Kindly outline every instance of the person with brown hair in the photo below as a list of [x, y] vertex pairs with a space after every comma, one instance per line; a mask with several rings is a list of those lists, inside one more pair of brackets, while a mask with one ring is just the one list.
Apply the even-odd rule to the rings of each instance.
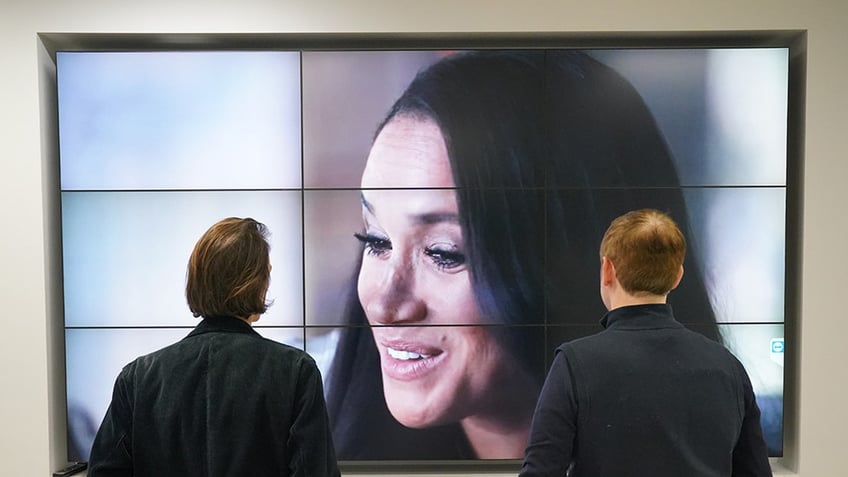
[[116, 380], [111, 403], [91, 448], [89, 476], [293, 476], [308, 477], [339, 476], [319, 371], [313, 359], [303, 351], [262, 337], [250, 327], [269, 307], [266, 295], [270, 279], [268, 231], [264, 225], [250, 218], [227, 218], [213, 225], [196, 244], [188, 263], [186, 297], [193, 316], [204, 318], [187, 337], [174, 344], [137, 359], [125, 366]]
[[601, 321], [605, 331], [563, 344], [558, 349], [537, 404], [520, 477], [639, 476], [772, 476], [760, 422], [760, 414], [749, 379], [741, 363], [720, 344], [686, 329], [675, 318], [666, 296], [681, 282], [687, 242], [672, 217], [655, 209], [640, 209], [614, 219], [604, 235], [600, 248], [600, 295], [608, 312]]

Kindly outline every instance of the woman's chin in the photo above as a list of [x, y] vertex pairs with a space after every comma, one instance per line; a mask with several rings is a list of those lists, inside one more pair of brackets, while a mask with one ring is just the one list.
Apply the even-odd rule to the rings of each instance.
[[430, 424], [427, 420], [405, 414], [400, 414], [392, 413], [396, 420], [402, 425], [408, 428], [417, 429], [423, 429], [434, 426]]
[[421, 396], [413, 396], [408, 394], [405, 396], [394, 396], [390, 397], [387, 392], [386, 401], [389, 411], [396, 420], [405, 427], [416, 429], [421, 429], [446, 424], [450, 421], [446, 419], [438, 412], [425, 405]]

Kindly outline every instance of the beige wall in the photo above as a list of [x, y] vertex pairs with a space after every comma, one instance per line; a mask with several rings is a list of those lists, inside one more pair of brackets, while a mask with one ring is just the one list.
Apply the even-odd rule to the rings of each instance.
[[848, 176], [848, 161], [843, 156], [848, 149], [848, 95], [842, 85], [848, 72], [848, 1], [713, 1], [647, 0], [639, 3], [621, 0], [598, 0], [583, 3], [566, 0], [426, 0], [309, 0], [172, 1], [118, 2], [107, 0], [4, 0], [0, 6], [0, 136], [0, 300], [6, 325], [0, 333], [0, 377], [3, 381], [0, 402], [0, 474], [12, 476], [47, 476], [58, 464], [62, 437], [61, 389], [53, 384], [60, 378], [49, 342], [60, 342], [49, 324], [48, 247], [45, 237], [51, 236], [45, 225], [48, 211], [42, 158], [53, 146], [40, 143], [38, 32], [300, 32], [323, 31], [389, 32], [398, 31], [640, 31], [788, 29], [808, 29], [808, 65], [803, 263], [801, 277], [804, 283], [800, 336], [797, 443], [787, 442], [793, 457], [779, 462], [791, 468], [779, 474], [829, 477], [843, 474], [848, 407], [837, 404], [846, 400], [843, 382], [848, 375], [839, 351], [848, 336], [848, 323], [838, 302], [848, 267], [842, 240], [847, 228], [843, 182]]

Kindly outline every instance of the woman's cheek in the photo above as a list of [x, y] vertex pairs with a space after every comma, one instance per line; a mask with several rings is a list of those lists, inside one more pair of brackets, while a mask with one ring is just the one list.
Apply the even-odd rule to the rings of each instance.
[[497, 375], [503, 367], [502, 359], [504, 355], [499, 342], [485, 329], [481, 327], [469, 328], [469, 335], [466, 341], [469, 371], [469, 390], [472, 395], [493, 392], [492, 385]]

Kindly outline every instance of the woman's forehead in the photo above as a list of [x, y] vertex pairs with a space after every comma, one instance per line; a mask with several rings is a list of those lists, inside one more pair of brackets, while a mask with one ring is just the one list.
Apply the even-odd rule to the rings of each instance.
[[386, 124], [376, 138], [369, 154], [361, 184], [363, 188], [384, 187], [400, 188], [407, 187], [453, 187], [454, 183], [446, 147], [441, 131], [434, 121], [426, 118], [414, 118], [406, 116], [397, 116]]

